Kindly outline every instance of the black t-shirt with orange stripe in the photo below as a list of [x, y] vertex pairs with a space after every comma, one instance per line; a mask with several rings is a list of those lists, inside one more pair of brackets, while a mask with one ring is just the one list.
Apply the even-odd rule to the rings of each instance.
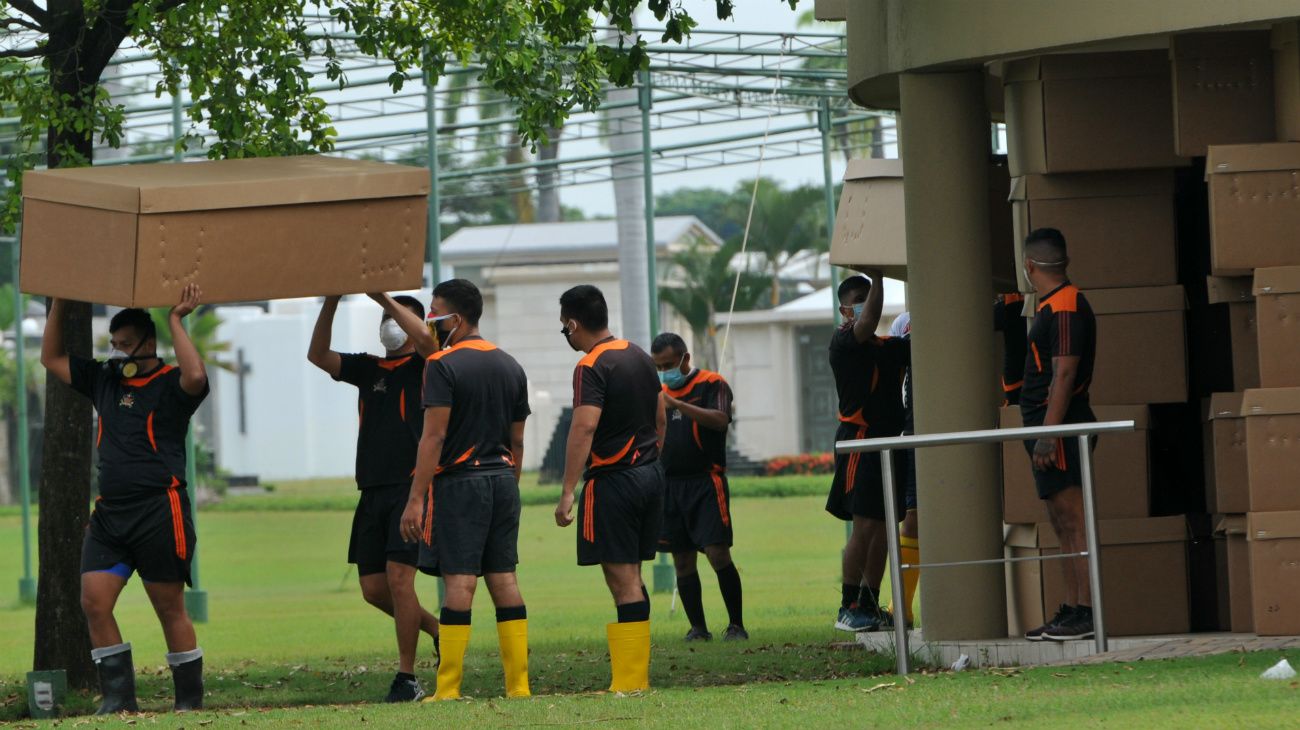
[[424, 378], [423, 406], [428, 407], [450, 407], [449, 422], [437, 472], [443, 474], [470, 471], [477, 472], [511, 470], [514, 466], [510, 438], [511, 424], [526, 420], [530, 413], [526, 374], [515, 359], [486, 340], [476, 336], [464, 339], [447, 349], [433, 354], [427, 359]]
[[1049, 391], [1053, 376], [1053, 358], [1075, 356], [1080, 358], [1070, 405], [1086, 405], [1093, 372], [1096, 344], [1096, 321], [1090, 306], [1083, 294], [1067, 281], [1039, 300], [1033, 322], [1028, 335], [1029, 351], [1026, 357], [1024, 382], [1020, 402], [1022, 412], [1026, 425], [1040, 425], [1046, 412]]
[[71, 384], [74, 389], [92, 400], [97, 414], [98, 490], [104, 500], [126, 499], [160, 493], [167, 488], [184, 488], [186, 468], [185, 441], [190, 419], [209, 392], [206, 384], [201, 394], [192, 397], [180, 385], [181, 371], [175, 366], [163, 365], [151, 373], [136, 378], [119, 378], [105, 362], [70, 355]]
[[833, 336], [830, 346], [830, 364], [835, 380], [839, 403], [838, 414], [840, 422], [854, 424], [866, 429], [867, 436], [898, 436], [904, 429], [903, 381], [910, 362], [910, 341], [906, 338], [880, 337], [874, 336], [865, 342], [856, 340], [851, 322], [841, 327]]
[[[668, 412], [662, 460], [666, 476], [683, 477], [726, 472], [726, 432], [705, 427], [674, 409]], [[706, 409], [732, 414], [732, 392], [728, 384], [718, 373], [697, 369], [688, 378], [686, 383], [679, 389], [662, 388], [668, 395], [684, 403]]]
[[358, 387], [358, 413], [359, 425], [355, 471], [358, 488], [363, 489], [409, 483], [414, 470], [418, 444], [422, 432], [423, 414], [420, 405], [420, 392], [424, 361], [416, 354], [381, 358], [366, 354], [342, 354], [338, 380]]
[[653, 360], [646, 352], [633, 343], [612, 337], [599, 343], [579, 363], [574, 372], [574, 407], [595, 406], [602, 410], [593, 439], [586, 471], [587, 479], [602, 472], [618, 471], [651, 463], [659, 458], [656, 419], [661, 386]]
[[1023, 384], [1027, 347], [1027, 327], [1022, 312], [1024, 297], [1019, 293], [998, 294], [994, 304], [994, 330], [1003, 334], [1003, 361], [1001, 384], [1008, 404], [1013, 405], [1018, 404]]

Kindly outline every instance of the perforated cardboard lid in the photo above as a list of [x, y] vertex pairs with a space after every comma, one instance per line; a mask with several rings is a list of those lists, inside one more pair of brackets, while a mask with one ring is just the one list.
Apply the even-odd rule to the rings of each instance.
[[1095, 172], [1043, 175], [1036, 174], [1020, 176], [1012, 179], [1009, 200], [1014, 201], [1064, 199], [1159, 196], [1168, 197], [1172, 207], [1175, 188], [1173, 170], [1138, 170], [1119, 172]]
[[1300, 143], [1267, 143], [1263, 144], [1213, 145], [1208, 147], [1206, 165], [1206, 179], [1210, 180], [1213, 175], [1222, 174], [1300, 169]]
[[848, 160], [843, 178], [845, 181], [887, 178], [896, 178], [901, 180], [903, 176], [902, 159], [891, 159], [861, 158]]
[[423, 168], [315, 155], [291, 157], [92, 167], [27, 172], [23, 179], [23, 195], [28, 198], [83, 207], [144, 214], [316, 203], [428, 195], [430, 184], [429, 171]]
[[1240, 418], [1244, 416], [1242, 409], [1244, 392], [1223, 392], [1210, 394], [1208, 419]]
[[[1185, 515], [1141, 518], [1106, 519], [1098, 520], [1098, 535], [1101, 545], [1106, 546], [1117, 545], [1183, 542], [1189, 538], [1189, 530]], [[1050, 528], [1040, 531], [1041, 547], [1054, 549], [1059, 547], [1059, 542]]]
[[1207, 276], [1207, 300], [1209, 304], [1248, 302], [1254, 302], [1253, 285], [1252, 277], [1231, 277]]
[[1085, 290], [1084, 294], [1096, 315], [1172, 311], [1181, 311], [1187, 308], [1185, 293], [1182, 286], [1174, 285], [1170, 286]]
[[1261, 541], [1277, 539], [1289, 539], [1300, 538], [1300, 511], [1284, 511], [1280, 512], [1249, 512], [1246, 517], [1247, 531], [1247, 539], [1251, 541]]
[[1244, 416], [1282, 415], [1300, 414], [1300, 387], [1253, 389], [1244, 391], [1243, 396], [1241, 411]]
[[1225, 515], [1217, 524], [1215, 531], [1218, 534], [1230, 535], [1234, 536], [1247, 534], [1247, 519], [1245, 515]]
[[1273, 295], [1300, 292], [1300, 266], [1286, 266], [1282, 267], [1259, 268], [1255, 270], [1252, 292], [1256, 296]]

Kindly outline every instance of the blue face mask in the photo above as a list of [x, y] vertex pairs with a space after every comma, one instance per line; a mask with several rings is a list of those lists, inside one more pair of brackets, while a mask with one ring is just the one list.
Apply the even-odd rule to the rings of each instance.
[[681, 366], [684, 361], [684, 355], [678, 364], [668, 371], [659, 371], [658, 374], [660, 380], [663, 385], [674, 390], [679, 388], [685, 384], [687, 375], [681, 372]]
[[855, 321], [856, 319], [861, 318], [860, 317], [866, 303], [859, 303], [852, 306], [852, 310]]

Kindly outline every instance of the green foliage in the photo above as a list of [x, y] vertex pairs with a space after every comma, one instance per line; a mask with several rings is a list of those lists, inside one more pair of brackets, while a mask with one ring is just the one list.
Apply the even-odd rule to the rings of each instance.
[[[235, 371], [235, 364], [221, 359], [221, 355], [230, 351], [231, 346], [229, 342], [221, 341], [217, 338], [217, 331], [222, 322], [214, 308], [202, 307], [186, 318], [186, 324], [190, 338], [206, 367], [215, 367], [231, 372]], [[157, 342], [160, 354], [175, 352], [171, 328], [169, 324], [169, 309], [163, 308], [149, 310], [157, 333]]]
[[740, 247], [738, 239], [734, 239], [718, 249], [701, 241], [692, 241], [687, 248], [671, 255], [672, 270], [669, 275], [670, 279], [680, 284], [660, 288], [660, 299], [674, 309], [691, 326], [695, 347], [695, 362], [706, 367], [720, 367], [715, 319], [716, 313], [728, 311], [734, 287], [736, 290], [736, 309], [749, 310], [761, 301], [768, 288], [768, 278], [759, 273], [744, 270], [737, 272], [730, 265]]
[[[803, 251], [824, 252], [829, 246], [823, 201], [824, 191], [817, 186], [803, 186], [786, 192], [775, 180], [760, 178], [754, 200], [747, 251], [763, 255], [769, 277], [770, 304], [774, 307], [781, 303], [781, 274], [792, 258]], [[744, 194], [735, 196], [732, 215], [748, 217], [753, 183], [741, 183]]]
[[736, 201], [740, 195], [747, 195], [747, 191], [740, 188], [730, 192], [716, 188], [681, 188], [655, 196], [655, 216], [694, 215], [724, 240], [729, 240], [743, 232], [745, 220], [743, 215], [736, 215]]
[[[481, 81], [513, 104], [521, 142], [546, 143], [549, 130], [561, 128], [572, 109], [595, 110], [605, 81], [627, 87], [648, 61], [645, 38], [633, 34], [633, 18], [642, 0], [460, 0], [435, 3], [421, 0], [252, 0], [232, 4], [218, 0], [95, 0], [79, 3], [9, 4], [9, 15], [19, 22], [8, 27], [0, 58], [0, 104], [19, 121], [15, 143], [6, 155], [5, 174], [11, 185], [0, 212], [0, 229], [11, 232], [19, 217], [21, 174], [45, 157], [55, 167], [87, 165], [95, 141], [115, 147], [122, 141], [124, 111], [98, 83], [104, 68], [117, 49], [128, 42], [154, 54], [165, 75], [155, 90], [159, 96], [189, 87], [191, 123], [209, 127], [216, 136], [207, 153], [214, 158], [301, 154], [331, 150], [335, 134], [323, 100], [310, 91], [318, 73], [345, 88], [343, 60], [352, 50], [391, 62], [390, 86], [398, 90], [410, 79], [438, 80], [450, 61], [481, 66]], [[663, 41], [684, 40], [696, 23], [678, 2], [651, 0], [648, 4], [656, 19], [667, 25]], [[612, 46], [598, 43], [595, 20], [603, 17], [631, 38]], [[348, 41], [321, 36], [317, 22], [303, 15], [326, 13], [350, 36]], [[715, 0], [718, 17], [731, 17], [732, 0]]]

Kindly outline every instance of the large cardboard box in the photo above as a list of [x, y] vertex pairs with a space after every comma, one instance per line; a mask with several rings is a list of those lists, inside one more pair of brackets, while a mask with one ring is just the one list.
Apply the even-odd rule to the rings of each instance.
[[1187, 157], [1205, 156], [1208, 145], [1267, 142], [1272, 141], [1275, 133], [1273, 61], [1270, 30], [1192, 33], [1173, 36], [1170, 51], [1173, 75], [1175, 136], [1178, 154]]
[[[1063, 576], [1059, 562], [1027, 560], [1005, 564], [1006, 599], [1009, 636], [1019, 637], [1029, 630], [1042, 625], [1049, 616], [1055, 612], [1057, 606], [1045, 607], [1043, 600], [1044, 583], [1049, 580], [1062, 584]], [[1054, 547], [1057, 543], [1049, 524], [1041, 522], [1028, 524], [1010, 524], [1006, 526], [1004, 541], [1005, 556], [1009, 558], [1025, 558], [1059, 554], [1057, 547], [1047, 548], [1043, 544], [1050, 541]]]
[[1186, 298], [1182, 286], [1094, 290], [1084, 291], [1096, 317], [1097, 329], [1097, 349], [1093, 380], [1090, 390], [1092, 404], [1123, 404], [1184, 403], [1188, 398], [1185, 321]]
[[1173, 173], [1168, 170], [1145, 171], [1062, 175], [1028, 175], [1012, 179], [1011, 192], [1016, 262], [1023, 260], [1023, 240], [1030, 231], [1044, 227], [1058, 228], [1065, 235], [1069, 251], [1071, 280], [1084, 289], [1174, 285], [1177, 281], [1176, 235]]
[[1249, 277], [1222, 277], [1208, 276], [1207, 281], [1207, 299], [1210, 304], [1223, 304], [1227, 309], [1229, 324], [1229, 342], [1232, 361], [1233, 389], [1237, 391], [1260, 387], [1259, 356], [1259, 344], [1257, 334], [1256, 307], [1253, 291], [1253, 280]]
[[[904, 281], [908, 279], [905, 222], [905, 204], [902, 161], [897, 159], [855, 159], [847, 165], [832, 238], [830, 256], [832, 265], [863, 265], [880, 267], [888, 277]], [[1010, 180], [1005, 162], [998, 157], [988, 168], [989, 243], [995, 287], [1000, 291], [1016, 287], [1018, 260], [1014, 257], [1013, 230], [1008, 195]]]
[[1300, 142], [1270, 144], [1211, 146], [1207, 154], [1206, 177], [1208, 183], [1211, 238], [1211, 273], [1220, 276], [1249, 276], [1257, 268], [1300, 265], [1300, 203], [1296, 180], [1300, 172]]
[[1300, 635], [1300, 511], [1252, 512], [1247, 515], [1247, 537], [1249, 550], [1253, 629], [1258, 635]]
[[1278, 141], [1300, 141], [1300, 22], [1290, 21], [1273, 25], [1272, 32], [1272, 48], [1274, 56], [1275, 107], [1276, 133]]
[[[1256, 301], [1256, 318], [1260, 388], [1278, 388], [1300, 386], [1300, 266], [1256, 269], [1253, 290]], [[1293, 234], [1300, 238], [1300, 229]], [[1295, 204], [1300, 208], [1300, 199]]]
[[1250, 512], [1300, 511], [1300, 480], [1297, 476], [1297, 468], [1300, 464], [1300, 387], [1246, 390], [1243, 396], [1242, 411], [1245, 415], [1249, 505]]
[[1175, 154], [1172, 115], [1172, 88], [1167, 53], [1160, 50], [1104, 53], [1046, 55], [1007, 62], [1004, 72], [1009, 161], [1012, 175], [1178, 167], [1186, 162]]
[[124, 306], [168, 306], [177, 302], [181, 289], [191, 281], [200, 285], [205, 302], [211, 303], [419, 288], [422, 284], [429, 174], [422, 168], [320, 156], [81, 168], [28, 172], [24, 177], [24, 219], [20, 281], [24, 292]]
[[1229, 630], [1236, 632], [1251, 632], [1253, 628], [1252, 589], [1251, 585], [1250, 556], [1247, 539], [1247, 521], [1245, 515], [1224, 515], [1217, 526], [1217, 532], [1224, 536], [1226, 548], [1226, 562], [1227, 576], [1226, 589], [1229, 621]]
[[[1147, 517], [1150, 511], [1149, 446], [1149, 409], [1145, 406], [1096, 406], [1092, 409], [1099, 421], [1133, 420], [1137, 427], [1133, 433], [1100, 434], [1092, 459], [1094, 469], [1098, 519]], [[1022, 441], [1003, 442], [1003, 520], [1013, 524], [1045, 521], [1047, 516], [1043, 502], [1037, 495], [1030, 461]], [[1023, 425], [1019, 406], [1007, 406], [1000, 409], [1000, 428], [1017, 428]]]
[[[1186, 633], [1190, 629], [1186, 546], [1188, 539], [1187, 524], [1183, 515], [1137, 519], [1098, 520], [1101, 549], [1102, 585], [1108, 633], [1119, 636], [1172, 633]], [[1044, 582], [1044, 605], [1054, 607], [1064, 602], [1064, 580]], [[1053, 532], [1045, 541], [1045, 547], [1058, 548]]]
[[1247, 450], [1246, 420], [1242, 412], [1243, 392], [1212, 394], [1208, 404], [1207, 427], [1210, 434], [1209, 446], [1206, 450], [1207, 474], [1209, 481], [1207, 493], [1207, 511], [1222, 513], [1243, 513], [1249, 510], [1249, 476]]

